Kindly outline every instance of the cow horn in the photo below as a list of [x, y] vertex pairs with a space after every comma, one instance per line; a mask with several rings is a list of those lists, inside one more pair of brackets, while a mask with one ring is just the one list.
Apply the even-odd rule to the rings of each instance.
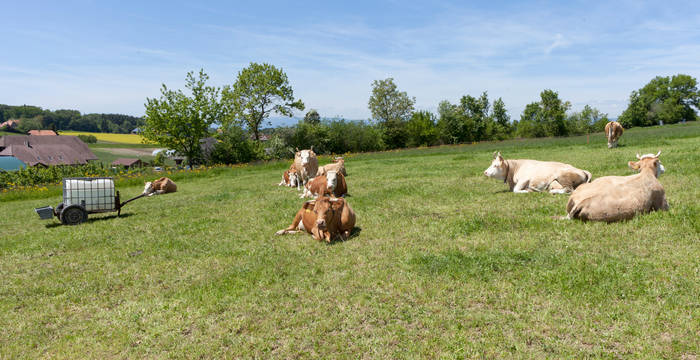
[[638, 159], [641, 160], [641, 158], [638, 152], [636, 155], [637, 160]]
[[288, 150], [293, 154], [295, 154], [295, 151], [291, 149]]
[[299, 151], [298, 147], [294, 148], [296, 149], [296, 152], [300, 152]]
[[310, 148], [311, 151], [313, 151], [313, 144]]
[[657, 157], [658, 158], [661, 153], [661, 150], [659, 150], [655, 157]]

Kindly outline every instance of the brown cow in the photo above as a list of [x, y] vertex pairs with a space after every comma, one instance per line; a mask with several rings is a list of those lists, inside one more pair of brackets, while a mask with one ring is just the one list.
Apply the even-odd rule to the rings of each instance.
[[296, 170], [294, 166], [294, 164], [287, 170], [283, 173], [282, 179], [278, 186], [281, 186], [296, 187], [298, 183], [298, 175]]
[[316, 155], [313, 150], [313, 146], [308, 150], [302, 150], [296, 149], [293, 167], [296, 169], [299, 179], [296, 189], [301, 190], [302, 186], [307, 184], [308, 181], [316, 177], [318, 169], [318, 160]]
[[354, 227], [356, 220], [355, 212], [343, 198], [331, 198], [326, 196], [322, 196], [315, 200], [311, 200], [304, 203], [302, 207], [296, 214], [292, 224], [288, 227], [277, 232], [276, 235], [291, 234], [301, 231], [305, 231], [310, 234], [315, 239], [321, 241], [331, 242], [336, 236], [340, 236], [342, 240], [346, 240]]
[[334, 162], [320, 167], [319, 168], [316, 176], [320, 176], [324, 174], [329, 171], [336, 171], [340, 173], [344, 176], [348, 176], [344, 165], [344, 159], [341, 157], [337, 157]]
[[149, 196], [175, 192], [177, 191], [177, 187], [175, 183], [170, 179], [166, 177], [161, 177], [161, 178], [152, 182], [146, 182], [143, 193]]
[[304, 188], [304, 193], [299, 197], [308, 197], [324, 195], [329, 195], [337, 197], [344, 196], [347, 192], [347, 185], [344, 177], [341, 173], [334, 171], [330, 171], [325, 174], [316, 177], [307, 183]]
[[605, 134], [607, 138], [607, 142], [608, 148], [612, 148], [617, 147], [618, 140], [623, 135], [624, 129], [620, 123], [613, 121], [606, 123], [605, 130]]
[[657, 210], [668, 210], [668, 205], [663, 187], [657, 179], [665, 170], [658, 158], [660, 151], [656, 155], [648, 154], [641, 156], [637, 155], [638, 161], [628, 163], [629, 167], [635, 170], [639, 170], [639, 174], [628, 176], [608, 176], [599, 178], [589, 184], [585, 184], [577, 188], [570, 197], [567, 204], [567, 218], [584, 220], [613, 222], [632, 218], [638, 213], [645, 213]]

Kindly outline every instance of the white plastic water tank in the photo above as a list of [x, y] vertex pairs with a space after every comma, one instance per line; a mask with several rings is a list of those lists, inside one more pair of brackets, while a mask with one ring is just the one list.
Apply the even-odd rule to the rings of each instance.
[[82, 179], [64, 179], [64, 206], [74, 205], [72, 204], [80, 205], [84, 202], [86, 211], [107, 210], [113, 210], [115, 206], [115, 196], [114, 183], [112, 179], [99, 178], [90, 180]]

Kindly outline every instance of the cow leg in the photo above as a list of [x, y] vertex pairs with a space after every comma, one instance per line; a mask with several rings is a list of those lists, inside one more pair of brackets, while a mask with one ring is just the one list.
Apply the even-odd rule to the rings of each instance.
[[524, 181], [520, 181], [514, 186], [513, 191], [515, 193], [528, 193], [529, 191], [528, 187], [529, 181], [525, 180]]
[[550, 184], [549, 188], [549, 192], [552, 194], [563, 194], [568, 193], [568, 190], [563, 186], [556, 180], [555, 180]]
[[275, 235], [292, 234], [296, 233], [299, 225], [302, 220], [303, 214], [304, 209], [302, 208], [296, 214], [292, 224], [288, 227], [284, 229], [280, 230], [275, 233]]

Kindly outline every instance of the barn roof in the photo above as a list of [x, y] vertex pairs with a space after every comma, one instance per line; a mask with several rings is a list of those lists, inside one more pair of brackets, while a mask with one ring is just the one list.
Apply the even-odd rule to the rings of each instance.
[[141, 160], [137, 158], [119, 158], [110, 163], [113, 165], [131, 166], [133, 165], [141, 162]]
[[41, 136], [56, 136], [58, 135], [55, 131], [51, 130], [31, 130], [27, 133], [30, 135]]
[[26, 164], [17, 158], [12, 156], [0, 156], [0, 171], [11, 171], [18, 170], [24, 167], [26, 167]]
[[85, 143], [75, 136], [39, 136], [29, 135], [27, 136], [6, 136], [0, 137], [0, 156], [14, 156], [28, 165], [33, 166], [38, 164], [49, 165], [84, 164], [88, 161], [98, 159]]

